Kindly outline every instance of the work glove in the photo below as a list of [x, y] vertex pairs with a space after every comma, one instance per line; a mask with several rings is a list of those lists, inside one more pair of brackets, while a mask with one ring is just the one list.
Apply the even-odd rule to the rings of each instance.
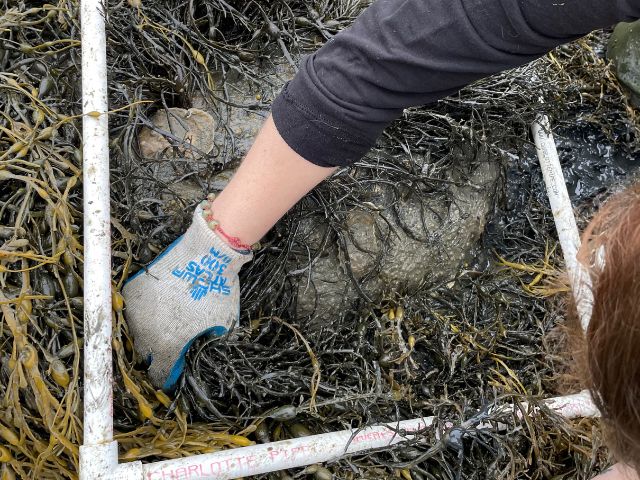
[[185, 353], [196, 338], [206, 335], [221, 336], [237, 325], [239, 318], [239, 301], [240, 293], [238, 273], [242, 265], [252, 259], [251, 251], [239, 251], [232, 248], [214, 232], [203, 215], [202, 206], [197, 206], [191, 226], [147, 267], [136, 273], [124, 286], [125, 312], [136, 350], [150, 363], [149, 376], [155, 386], [166, 391], [174, 389], [184, 369]]

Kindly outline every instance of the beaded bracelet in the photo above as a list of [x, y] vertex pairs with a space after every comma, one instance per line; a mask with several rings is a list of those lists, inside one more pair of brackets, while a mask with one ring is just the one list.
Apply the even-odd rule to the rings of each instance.
[[260, 246], [259, 242], [252, 245], [244, 243], [238, 238], [227, 234], [220, 225], [219, 221], [214, 219], [211, 209], [212, 203], [215, 198], [215, 194], [211, 193], [207, 197], [201, 204], [203, 211], [202, 215], [210, 229], [216, 232], [234, 249], [244, 251], [257, 250]]

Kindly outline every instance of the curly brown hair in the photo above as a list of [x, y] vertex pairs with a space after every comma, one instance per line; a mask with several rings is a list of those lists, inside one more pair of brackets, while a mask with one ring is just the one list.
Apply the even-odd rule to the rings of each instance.
[[586, 381], [595, 403], [601, 411], [609, 447], [618, 459], [637, 469], [640, 465], [640, 182], [636, 182], [625, 190], [611, 197], [593, 218], [583, 235], [579, 260], [590, 270], [594, 300], [592, 317], [586, 335]]

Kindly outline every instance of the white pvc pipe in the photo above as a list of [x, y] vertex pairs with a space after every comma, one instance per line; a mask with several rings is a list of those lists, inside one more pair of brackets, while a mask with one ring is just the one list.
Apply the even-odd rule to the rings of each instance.
[[384, 425], [368, 427], [361, 430], [347, 430], [222, 451], [174, 460], [169, 460], [151, 464], [143, 464], [144, 480], [159, 480], [185, 478], [210, 479], [218, 480], [239, 478], [310, 465], [317, 463], [336, 461], [345, 455], [393, 445], [408, 439], [393, 430], [404, 431], [408, 433], [428, 427], [433, 423], [433, 417], [421, 419], [409, 420]]
[[574, 295], [576, 306], [582, 327], [586, 332], [591, 316], [593, 301], [590, 278], [587, 270], [577, 261], [577, 256], [580, 245], [580, 238], [572, 207], [561, 168], [557, 151], [548, 118], [541, 114], [532, 125], [532, 131], [538, 156], [541, 166], [554, 219], [565, 261], [565, 265]]
[[[426, 417], [357, 429], [347, 430], [222, 451], [185, 458], [142, 465], [143, 479], [149, 480], [207, 479], [212, 480], [225, 480], [242, 477], [247, 477], [319, 463], [336, 461], [345, 456], [377, 449], [382, 449], [412, 439], [411, 433], [433, 425], [435, 417]], [[597, 411], [591, 403], [588, 393], [582, 392], [577, 394], [548, 400], [544, 402], [558, 414], [568, 418], [573, 418], [597, 415]], [[491, 424], [481, 424], [475, 428], [492, 428]], [[510, 405], [502, 408], [513, 411], [514, 407]]]
[[[225, 480], [256, 475], [307, 466], [312, 464], [336, 461], [347, 455], [360, 454], [373, 450], [382, 449], [413, 439], [412, 433], [434, 425], [435, 417], [426, 417], [363, 428], [347, 430], [222, 451], [143, 465], [140, 461], [117, 465], [104, 458], [114, 458], [117, 449], [114, 441], [107, 448], [97, 447], [84, 447], [87, 458], [93, 459], [91, 467], [94, 476], [82, 475], [87, 479], [128, 480], [169, 480], [192, 479]], [[549, 399], [543, 402], [557, 414], [568, 419], [597, 416], [598, 412], [592, 403], [588, 392], [583, 391], [577, 394]], [[493, 411], [514, 412], [517, 417], [521, 417], [521, 411], [512, 405], [502, 405]], [[480, 423], [475, 429], [504, 429], [505, 424]], [[528, 405], [524, 402], [523, 409], [528, 410]], [[533, 409], [530, 413], [535, 415], [538, 409]]]
[[113, 439], [112, 383], [113, 379], [111, 341], [112, 316], [111, 295], [111, 259], [109, 158], [108, 145], [106, 43], [103, 2], [99, 0], [82, 0], [80, 8], [82, 55], [83, 169], [84, 203], [84, 436], [80, 456], [80, 477], [84, 480], [102, 478], [117, 467], [117, 447]]

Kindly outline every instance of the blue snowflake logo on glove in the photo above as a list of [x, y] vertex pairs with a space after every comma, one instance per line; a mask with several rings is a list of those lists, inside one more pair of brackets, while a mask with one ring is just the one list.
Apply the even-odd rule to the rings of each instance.
[[191, 297], [195, 300], [202, 300], [210, 291], [225, 296], [231, 295], [230, 288], [227, 284], [228, 278], [223, 274], [231, 261], [230, 257], [211, 247], [208, 254], [201, 257], [199, 261], [193, 260], [188, 262], [186, 266], [181, 269], [177, 267], [172, 271], [172, 275], [184, 281], [188, 282], [191, 286]]

